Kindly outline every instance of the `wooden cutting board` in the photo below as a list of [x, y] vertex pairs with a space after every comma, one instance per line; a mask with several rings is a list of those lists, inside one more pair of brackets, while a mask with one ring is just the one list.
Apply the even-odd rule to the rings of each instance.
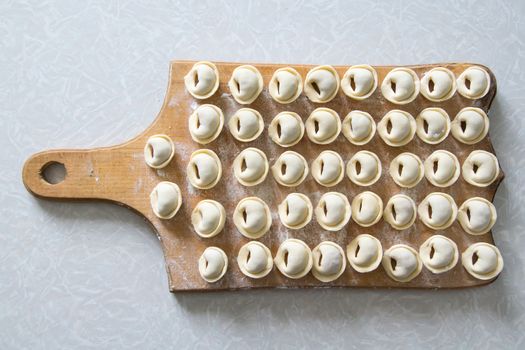
[[[296, 112], [305, 120], [316, 107], [325, 106], [334, 109], [343, 119], [350, 110], [362, 110], [370, 113], [377, 123], [390, 109], [403, 109], [415, 117], [426, 107], [440, 107], [447, 111], [452, 120], [463, 107], [472, 106], [488, 111], [496, 93], [496, 79], [487, 67], [491, 80], [491, 90], [480, 100], [470, 100], [457, 93], [449, 100], [439, 103], [427, 101], [421, 94], [411, 103], [401, 106], [390, 103], [382, 95], [379, 88], [365, 101], [356, 101], [349, 98], [340, 90], [335, 99], [325, 104], [316, 104], [309, 101], [304, 94], [291, 104], [281, 105], [272, 100], [266, 87], [274, 71], [280, 67], [293, 66], [304, 78], [312, 65], [253, 64], [261, 71], [265, 85], [263, 92], [251, 105], [242, 106], [235, 102], [230, 93], [227, 84], [232, 72], [240, 63], [216, 63], [220, 74], [220, 88], [211, 98], [201, 101], [194, 99], [185, 89], [183, 78], [195, 62], [185, 61], [172, 61], [170, 68], [170, 78], [163, 106], [156, 120], [142, 133], [124, 144], [102, 148], [79, 150], [51, 150], [35, 154], [26, 161], [23, 170], [23, 180], [28, 191], [41, 198], [65, 200], [87, 199], [105, 200], [128, 207], [144, 217], [154, 228], [162, 245], [168, 274], [170, 291], [204, 291], [261, 288], [345, 287], [454, 288], [478, 286], [492, 282], [474, 279], [465, 271], [460, 262], [450, 271], [436, 276], [425, 268], [419, 276], [407, 283], [399, 283], [389, 278], [381, 266], [373, 273], [359, 274], [349, 266], [340, 278], [330, 283], [322, 283], [309, 274], [300, 280], [292, 280], [282, 275], [275, 267], [267, 277], [257, 280], [245, 277], [237, 266], [236, 258], [239, 248], [250, 240], [240, 234], [233, 224], [232, 213], [238, 201], [247, 196], [258, 196], [270, 206], [273, 218], [271, 230], [259, 240], [275, 254], [281, 242], [288, 238], [299, 238], [313, 248], [323, 240], [334, 241], [344, 248], [356, 235], [364, 233], [372, 234], [380, 240], [385, 250], [394, 244], [405, 243], [416, 249], [432, 234], [443, 234], [456, 242], [461, 253], [474, 242], [494, 243], [492, 233], [476, 236], [467, 234], [457, 221], [448, 229], [435, 231], [426, 227], [418, 218], [413, 226], [403, 231], [395, 231], [383, 220], [369, 228], [361, 227], [351, 220], [345, 228], [337, 232], [327, 232], [320, 227], [314, 218], [303, 230], [289, 230], [281, 224], [277, 212], [277, 205], [291, 192], [305, 193], [315, 206], [322, 194], [331, 191], [343, 192], [351, 200], [358, 193], [369, 189], [379, 195], [385, 204], [392, 195], [399, 193], [407, 194], [418, 204], [427, 194], [438, 191], [450, 194], [459, 206], [467, 198], [478, 196], [492, 201], [503, 174], [490, 186], [481, 188], [467, 184], [460, 175], [458, 182], [447, 188], [437, 188], [424, 179], [413, 189], [405, 189], [396, 185], [388, 173], [390, 161], [402, 152], [414, 152], [423, 160], [435, 150], [444, 149], [454, 153], [462, 164], [472, 150], [481, 149], [494, 153], [489, 137], [474, 145], [461, 144], [450, 135], [439, 145], [426, 144], [416, 136], [408, 145], [396, 148], [385, 145], [377, 133], [367, 145], [359, 146], [351, 145], [342, 134], [330, 145], [315, 145], [305, 136], [298, 144], [288, 149], [284, 149], [272, 142], [267, 134], [267, 127], [275, 115], [284, 110]], [[382, 163], [383, 172], [379, 182], [363, 188], [354, 184], [347, 177], [337, 186], [327, 189], [316, 183], [310, 174], [297, 188], [286, 188], [277, 184], [270, 173], [262, 184], [252, 187], [243, 187], [233, 176], [232, 162], [239, 152], [248, 147], [256, 147], [265, 152], [271, 165], [283, 151], [292, 150], [302, 154], [310, 164], [321, 151], [330, 149], [340, 153], [345, 162], [358, 150], [367, 150], [377, 153]], [[200, 190], [192, 187], [187, 180], [185, 170], [191, 153], [200, 148], [209, 148], [216, 152], [222, 161], [223, 177], [212, 190]], [[222, 108], [225, 116], [225, 128], [216, 140], [205, 146], [201, 146], [192, 140], [188, 129], [188, 117], [199, 105], [210, 103]], [[201, 199], [215, 199], [224, 205], [227, 215], [225, 228], [218, 236], [207, 239], [200, 238], [193, 230], [190, 220], [192, 209]], [[161, 220], [154, 215], [150, 207], [149, 193], [160, 180], [176, 182], [182, 190], [183, 204], [177, 215], [172, 220]], [[251, 107], [261, 112], [265, 122], [265, 130], [257, 140], [244, 144], [235, 140], [226, 127], [227, 122], [236, 110], [243, 107]], [[174, 158], [166, 168], [158, 170], [147, 167], [143, 157], [143, 148], [149, 136], [161, 133], [173, 138], [176, 150]], [[226, 275], [218, 282], [209, 284], [199, 276], [197, 260], [207, 246], [218, 246], [226, 252], [229, 258], [229, 267]], [[65, 179], [57, 184], [50, 184], [42, 178], [42, 168], [53, 162], [63, 163], [67, 172]], [[433, 67], [441, 66], [449, 69], [458, 77], [471, 63], [408, 66], [420, 76]], [[392, 66], [376, 66], [379, 85]], [[335, 67], [341, 77], [350, 66]]]

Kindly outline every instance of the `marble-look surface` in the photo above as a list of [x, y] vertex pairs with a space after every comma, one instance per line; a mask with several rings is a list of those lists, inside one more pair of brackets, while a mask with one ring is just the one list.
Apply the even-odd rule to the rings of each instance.
[[[139, 349], [276, 348], [477, 348], [523, 349], [525, 345], [525, 253], [525, 194], [523, 188], [525, 121], [525, 1], [386, 1], [382, 4], [342, 1], [196, 1], [192, 2], [50, 1], [0, 1], [0, 212], [2, 219], [0, 234], [0, 349], [34, 349], [135, 348]], [[499, 279], [488, 287], [456, 291], [349, 290], [265, 291], [230, 293], [170, 295], [160, 245], [148, 225], [139, 217], [125, 209], [107, 204], [50, 202], [35, 199], [26, 192], [21, 182], [22, 163], [31, 153], [48, 148], [94, 147], [120, 143], [141, 132], [154, 118], [161, 105], [166, 85], [168, 61], [175, 58], [320, 64], [405, 64], [447, 61], [472, 61], [489, 65], [498, 79], [498, 93], [491, 112], [491, 138], [507, 176], [494, 199], [499, 218], [493, 232], [507, 265]]]

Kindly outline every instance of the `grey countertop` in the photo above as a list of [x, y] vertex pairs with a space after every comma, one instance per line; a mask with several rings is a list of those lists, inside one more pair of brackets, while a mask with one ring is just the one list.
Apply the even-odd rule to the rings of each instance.
[[[0, 349], [168, 348], [271, 348], [275, 347], [350, 348], [525, 348], [524, 233], [525, 224], [523, 174], [525, 170], [525, 70], [525, 1], [388, 1], [373, 6], [370, 1], [351, 2], [347, 1], [196, 1], [192, 2], [48, 1], [0, 1], [0, 210], [2, 221], [0, 232]], [[108, 204], [40, 201], [28, 194], [21, 183], [21, 170], [24, 160], [33, 153], [48, 148], [74, 148], [102, 146], [120, 143], [139, 133], [152, 122], [161, 105], [167, 81], [168, 62], [173, 59], [201, 59], [224, 61], [329, 64], [404, 64], [472, 61], [490, 66], [498, 80], [498, 92], [490, 113], [492, 141], [507, 176], [494, 199], [499, 218], [493, 232], [507, 264], [498, 281], [484, 288], [452, 291], [365, 290], [276, 290], [228, 293], [170, 295], [160, 244], [148, 225], [131, 211]]]

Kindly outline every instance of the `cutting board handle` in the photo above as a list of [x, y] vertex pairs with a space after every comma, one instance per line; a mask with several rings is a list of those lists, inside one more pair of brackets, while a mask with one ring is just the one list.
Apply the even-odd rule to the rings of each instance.
[[[38, 153], [31, 156], [24, 164], [22, 177], [25, 187], [33, 194], [39, 197], [57, 199], [104, 199], [113, 200], [107, 196], [112, 191], [108, 191], [108, 186], [111, 186], [112, 180], [108, 166], [108, 159], [111, 160], [111, 149], [92, 149], [90, 150], [51, 150]], [[50, 166], [60, 171], [65, 169], [65, 175], [61, 181], [48, 177], [48, 170]]]

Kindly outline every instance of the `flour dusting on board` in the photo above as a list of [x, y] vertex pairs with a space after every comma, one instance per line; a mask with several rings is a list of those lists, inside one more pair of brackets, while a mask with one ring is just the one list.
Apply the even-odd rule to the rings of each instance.
[[[289, 229], [281, 223], [277, 207], [289, 193], [302, 193], [310, 199], [314, 208], [323, 194], [334, 191], [344, 194], [351, 204], [353, 197], [364, 191], [371, 191], [379, 195], [384, 205], [394, 194], [405, 194], [418, 203], [433, 189], [424, 180], [414, 188], [402, 188], [395, 184], [389, 174], [389, 166], [392, 159], [403, 152], [416, 153], [423, 161], [436, 147], [455, 153], [461, 161], [467, 153], [462, 145], [449, 137], [437, 146], [429, 145], [416, 138], [406, 146], [395, 148], [387, 146], [377, 134], [364, 146], [353, 145], [341, 134], [329, 145], [311, 143], [306, 134], [299, 143], [291, 147], [282, 147], [274, 143], [268, 135], [268, 126], [276, 115], [285, 111], [296, 112], [304, 122], [317, 107], [328, 107], [339, 113], [341, 120], [352, 110], [361, 110], [371, 114], [376, 124], [392, 108], [391, 104], [385, 102], [379, 89], [367, 99], [360, 101], [350, 99], [341, 92], [330, 103], [314, 104], [303, 94], [290, 104], [276, 103], [266, 88], [274, 70], [281, 66], [259, 66], [266, 86], [259, 97], [249, 105], [243, 105], [236, 102], [229, 91], [227, 81], [237, 64], [218, 64], [221, 78], [219, 89], [212, 97], [202, 100], [195, 99], [185, 90], [183, 77], [192, 66], [191, 62], [174, 62], [173, 67], [168, 102], [152, 132], [166, 133], [172, 137], [175, 148], [175, 156], [171, 164], [164, 169], [148, 171], [145, 179], [138, 178], [133, 192], [147, 193], [152, 184], [162, 179], [175, 182], [180, 186], [183, 196], [183, 205], [174, 220], [166, 221], [150, 218], [161, 237], [173, 291], [184, 290], [248, 289], [252, 288], [349, 287], [359, 286], [380, 287], [411, 287], [432, 288], [469, 286], [483, 284], [469, 278], [459, 264], [448, 274], [434, 275], [424, 269], [420, 276], [412, 282], [401, 284], [390, 279], [382, 269], [361, 275], [349, 267], [339, 279], [323, 284], [310, 274], [298, 280], [287, 279], [274, 268], [267, 277], [257, 280], [246, 277], [239, 269], [236, 259], [240, 247], [250, 241], [235, 228], [232, 218], [236, 206], [243, 198], [254, 196], [263, 200], [270, 208], [272, 220], [270, 231], [256, 240], [266, 245], [274, 255], [280, 244], [288, 238], [301, 239], [312, 249], [324, 241], [335, 242], [344, 249], [358, 234], [369, 234], [378, 238], [385, 249], [397, 243], [406, 244], [417, 249], [422, 242], [435, 233], [416, 220], [416, 224], [406, 230], [396, 231], [382, 219], [371, 227], [362, 227], [352, 220], [341, 230], [333, 232], [322, 229], [314, 215], [311, 222], [299, 230]], [[357, 151], [366, 150], [376, 153], [381, 160], [382, 174], [377, 182], [369, 186], [359, 186], [351, 182], [346, 175], [340, 183], [332, 187], [321, 186], [309, 174], [304, 182], [294, 187], [285, 187], [277, 184], [270, 169], [264, 182], [254, 186], [243, 186], [234, 175], [233, 163], [238, 154], [248, 147], [254, 147], [265, 153], [271, 167], [284, 151], [294, 151], [304, 156], [311, 168], [312, 161], [323, 151], [330, 150], [338, 153], [346, 164]], [[223, 176], [213, 188], [205, 190], [194, 188], [187, 177], [186, 169], [192, 153], [199, 149], [208, 149], [216, 153], [221, 162]], [[202, 104], [212, 104], [221, 109], [224, 115], [224, 128], [216, 139], [206, 144], [195, 143], [188, 130], [188, 117]], [[213, 199], [224, 205], [226, 212], [226, 221], [223, 231], [213, 238], [201, 238], [195, 233], [191, 224], [191, 212], [202, 199]], [[228, 123], [235, 112], [241, 108], [257, 109], [264, 121], [264, 131], [255, 141], [244, 143], [236, 140], [229, 131]], [[228, 254], [229, 268], [223, 279], [213, 284], [204, 282], [197, 269], [197, 260], [203, 250], [210, 246], [218, 246]], [[450, 192], [459, 204], [466, 198], [477, 195], [491, 199], [497, 186], [481, 189], [464, 186], [461, 180], [445, 191]], [[472, 243], [472, 237], [464, 234], [458, 224], [437, 233], [449, 236], [463, 249]], [[402, 108], [416, 117], [421, 109], [433, 104], [419, 95], [414, 102]], [[440, 105], [452, 116], [469, 101], [455, 97]], [[387, 67], [375, 67], [381, 80], [391, 68]], [[484, 140], [475, 147], [491, 151], [490, 141]], [[310, 67], [297, 65], [297, 70], [304, 79]], [[455, 74], [461, 73], [463, 65], [446, 65]], [[411, 68], [421, 76], [430, 66], [418, 66]], [[477, 103], [483, 107], [489, 105], [494, 93]], [[143, 155], [138, 152], [132, 154], [133, 159], [143, 162]], [[337, 71], [341, 78], [348, 67], [337, 67]], [[490, 243], [493, 237], [489, 234], [479, 238]]]

